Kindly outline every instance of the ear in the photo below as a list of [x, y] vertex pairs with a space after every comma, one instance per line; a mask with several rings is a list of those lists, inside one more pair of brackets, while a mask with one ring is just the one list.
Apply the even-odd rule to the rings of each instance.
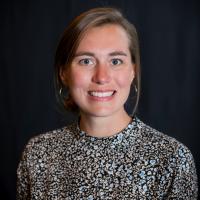
[[69, 75], [68, 77], [68, 71], [65, 67], [61, 67], [59, 73], [60, 78], [64, 86], [67, 86], [69, 81], [68, 79]]

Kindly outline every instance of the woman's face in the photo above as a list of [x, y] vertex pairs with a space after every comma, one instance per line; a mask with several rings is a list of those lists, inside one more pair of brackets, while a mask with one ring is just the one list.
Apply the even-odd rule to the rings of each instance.
[[106, 117], [114, 115], [120, 115], [124, 110], [124, 105], [129, 95], [130, 87], [135, 75], [134, 69], [134, 65], [131, 60], [131, 55], [129, 49], [129, 41], [126, 33], [123, 28], [117, 25], [103, 25], [105, 26], [95, 27], [88, 30], [82, 39], [76, 51], [75, 56], [70, 67], [60, 73], [63, 81], [68, 88], [73, 99], [80, 109], [81, 114], [88, 116], [102, 117]]

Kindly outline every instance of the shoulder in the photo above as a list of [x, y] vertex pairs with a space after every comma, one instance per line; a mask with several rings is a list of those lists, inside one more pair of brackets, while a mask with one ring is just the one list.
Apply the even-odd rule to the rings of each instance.
[[182, 143], [176, 139], [161, 132], [153, 128], [139, 120], [138, 119], [138, 124], [140, 132], [140, 136], [142, 141], [143, 146], [145, 149], [149, 149], [156, 155], [164, 159], [165, 160], [166, 159], [172, 163], [176, 165], [179, 163], [180, 164], [184, 164], [184, 162], [193, 162], [193, 157], [191, 151]]
[[188, 149], [185, 145], [176, 139], [161, 132], [157, 130], [146, 124], [140, 120], [138, 118], [138, 124], [140, 135], [142, 139], [145, 144], [150, 144], [154, 146], [156, 146], [175, 149], [180, 147], [186, 149]]
[[174, 138], [167, 135], [145, 124], [138, 119], [138, 137], [141, 142], [139, 143], [140, 147], [140, 160], [144, 159], [143, 164], [143, 170], [145, 169], [148, 171], [152, 169], [157, 171], [157, 179], [159, 183], [159, 187], [164, 189], [169, 198], [176, 199], [179, 197], [183, 199], [187, 198], [196, 199], [198, 187], [197, 186], [197, 176], [195, 164], [192, 154], [190, 151], [185, 145]]
[[67, 148], [72, 142], [76, 136], [76, 131], [75, 129], [76, 125], [74, 124], [72, 124], [65, 127], [40, 134], [31, 138], [26, 145], [23, 153], [23, 157], [31, 158], [35, 156], [39, 157], [44, 155], [44, 153], [46, 157], [48, 154], [52, 154], [52, 152], [61, 152], [63, 148]]
[[196, 169], [194, 159], [192, 154], [190, 150], [184, 144], [180, 142], [176, 139], [156, 130], [153, 128], [143, 123], [142, 121], [138, 120], [138, 124], [140, 132], [140, 135], [144, 152], [146, 152], [150, 157], [155, 158], [156, 162], [162, 169], [164, 175], [168, 175], [168, 172], [172, 172], [180, 182], [183, 179], [179, 176], [184, 177], [188, 180], [190, 180], [195, 184], [197, 184], [197, 180]]

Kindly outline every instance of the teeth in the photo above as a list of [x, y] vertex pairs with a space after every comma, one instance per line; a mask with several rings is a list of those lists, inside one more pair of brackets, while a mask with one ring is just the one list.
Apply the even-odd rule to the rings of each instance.
[[113, 91], [107, 92], [96, 92], [92, 91], [94, 92], [90, 92], [91, 95], [97, 97], [107, 97], [112, 96], [114, 92]]

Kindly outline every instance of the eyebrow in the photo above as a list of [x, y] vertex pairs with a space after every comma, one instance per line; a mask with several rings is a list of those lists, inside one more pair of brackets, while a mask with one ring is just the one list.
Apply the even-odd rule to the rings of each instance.
[[111, 56], [127, 56], [127, 54], [125, 52], [121, 51], [115, 51], [109, 54]]
[[[85, 52], [84, 51], [76, 53], [74, 57], [84, 56], [88, 56], [95, 57], [95, 54], [91, 52], [86, 52], [88, 51]], [[121, 51], [115, 51], [110, 53], [109, 52], [109, 56], [127, 56], [127, 54], [125, 52]]]
[[91, 52], [79, 52], [77, 53], [76, 53], [74, 57], [85, 56], [94, 56], [95, 54]]

